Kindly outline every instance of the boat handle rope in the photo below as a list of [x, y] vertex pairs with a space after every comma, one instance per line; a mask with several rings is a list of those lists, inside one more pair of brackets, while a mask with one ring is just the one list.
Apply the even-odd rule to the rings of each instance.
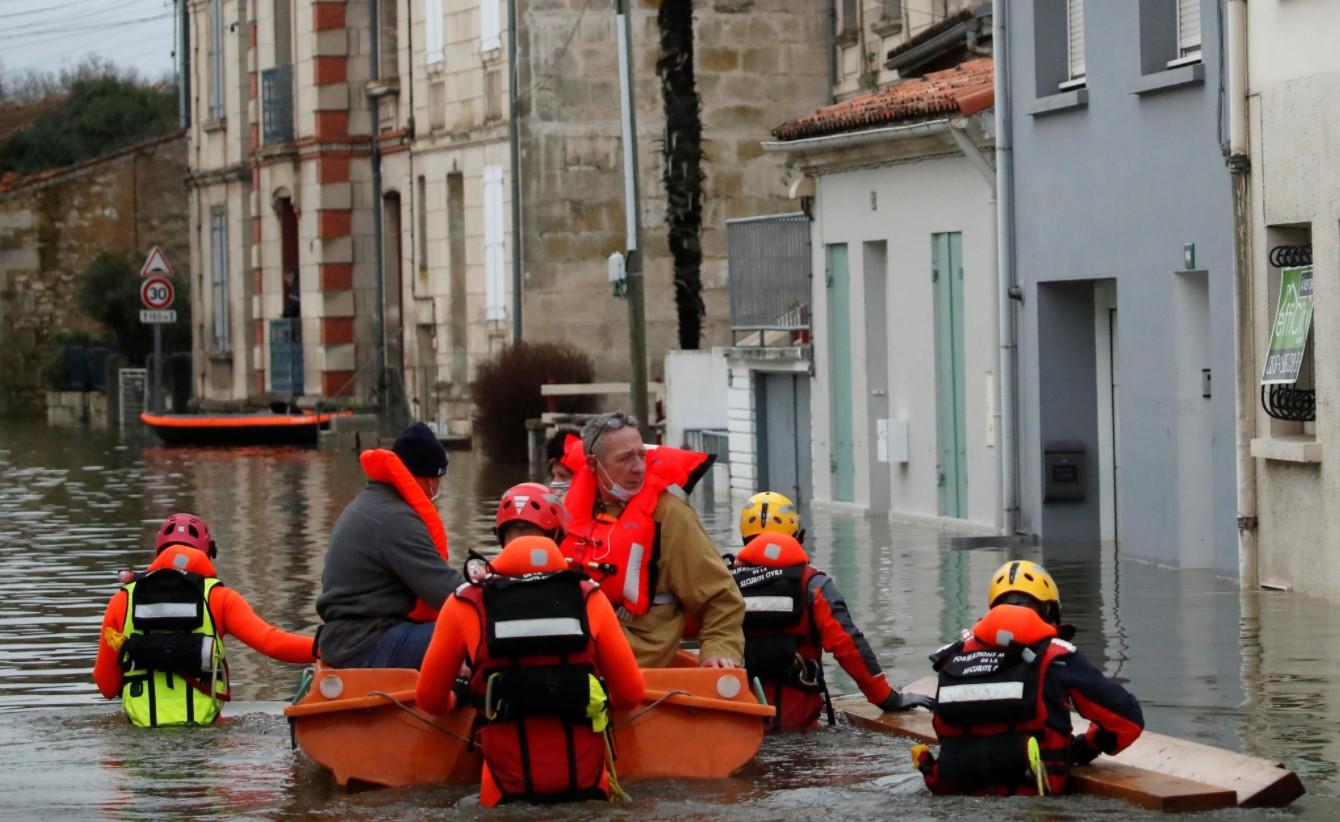
[[656, 700], [634, 712], [626, 719], [623, 722], [613, 725], [613, 730], [619, 730], [631, 724], [673, 696], [693, 696], [694, 694], [690, 691], [679, 689], [668, 691]]
[[367, 695], [382, 697], [403, 710], [417, 720], [440, 732], [470, 745], [474, 744], [472, 740], [438, 724], [430, 718], [419, 713], [386, 691], [369, 691]]

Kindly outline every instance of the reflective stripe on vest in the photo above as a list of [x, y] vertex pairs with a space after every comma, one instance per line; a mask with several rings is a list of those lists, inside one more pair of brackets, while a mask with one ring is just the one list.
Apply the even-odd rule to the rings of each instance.
[[636, 608], [641, 601], [643, 590], [641, 577], [645, 551], [645, 546], [637, 542], [633, 542], [629, 551], [627, 561], [627, 569], [624, 575], [624, 583], [622, 591], [623, 603], [631, 610]]
[[144, 620], [170, 618], [188, 618], [196, 615], [196, 605], [189, 603], [151, 603], [147, 604], [137, 604], [134, 609], [134, 618]]
[[758, 596], [745, 598], [746, 612], [791, 613], [795, 608], [795, 598], [787, 596]]
[[502, 620], [495, 622], [495, 634], [499, 639], [549, 637], [583, 636], [580, 621], [574, 618], [541, 618], [539, 619], [524, 619]]
[[1024, 682], [1002, 682], [996, 683], [965, 684], [939, 687], [937, 703], [975, 702], [1002, 700], [1017, 700], [1022, 698], [1024, 693]]

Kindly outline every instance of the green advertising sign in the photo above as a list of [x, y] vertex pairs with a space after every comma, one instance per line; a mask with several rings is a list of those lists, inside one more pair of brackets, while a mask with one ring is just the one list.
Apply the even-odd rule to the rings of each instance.
[[1297, 381], [1304, 355], [1313, 310], [1312, 265], [1282, 269], [1278, 306], [1272, 330], [1269, 351], [1261, 381], [1262, 385], [1279, 384], [1292, 384]]

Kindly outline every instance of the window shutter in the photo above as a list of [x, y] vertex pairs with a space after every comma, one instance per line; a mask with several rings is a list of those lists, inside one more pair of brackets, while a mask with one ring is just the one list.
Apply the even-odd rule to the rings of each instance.
[[503, 174], [501, 166], [487, 166], [484, 170], [483, 183], [484, 205], [485, 303], [485, 320], [503, 320], [507, 317], [505, 298], [503, 186]]
[[1085, 41], [1084, 18], [1084, 0], [1067, 0], [1067, 35], [1068, 79], [1073, 81], [1086, 77], [1084, 47]]
[[214, 329], [214, 351], [225, 352], [230, 349], [229, 316], [227, 226], [226, 213], [221, 210], [215, 210], [211, 215], [211, 248], [213, 260], [212, 293]]
[[499, 8], [500, 0], [481, 0], [480, 9], [480, 52], [487, 52], [501, 48], [500, 31]]
[[444, 58], [443, 31], [443, 0], [424, 0], [425, 26], [425, 64], [431, 65], [443, 62]]
[[1200, 54], [1202, 41], [1201, 32], [1201, 0], [1178, 0], [1177, 11], [1178, 57], [1186, 57]]

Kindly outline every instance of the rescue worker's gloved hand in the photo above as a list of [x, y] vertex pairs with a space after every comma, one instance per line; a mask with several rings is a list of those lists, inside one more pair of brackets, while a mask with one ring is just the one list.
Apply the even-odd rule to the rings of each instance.
[[1088, 765], [1102, 752], [1089, 745], [1085, 734], [1077, 734], [1072, 737], [1070, 752], [1072, 764], [1079, 766]]
[[930, 710], [934, 708], [935, 702], [933, 697], [922, 694], [910, 692], [903, 692], [895, 690], [877, 707], [886, 712], [892, 712], [909, 710], [913, 708], [920, 707]]

